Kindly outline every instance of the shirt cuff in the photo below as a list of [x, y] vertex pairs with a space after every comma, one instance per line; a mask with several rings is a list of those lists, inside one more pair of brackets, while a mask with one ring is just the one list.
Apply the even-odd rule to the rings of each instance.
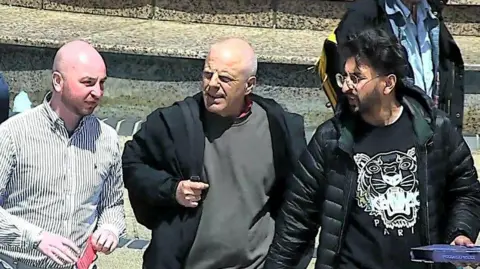
[[24, 238], [23, 242], [24, 244], [24, 248], [29, 250], [36, 249], [41, 241], [41, 235], [43, 231], [43, 229], [34, 225], [26, 225], [28, 226], [23, 228], [25, 228], [24, 234]]

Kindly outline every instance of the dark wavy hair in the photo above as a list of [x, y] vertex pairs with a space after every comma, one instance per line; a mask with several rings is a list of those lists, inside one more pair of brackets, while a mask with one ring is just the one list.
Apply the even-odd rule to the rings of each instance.
[[397, 41], [396, 37], [390, 35], [383, 29], [377, 27], [368, 28], [348, 36], [346, 41], [342, 44], [339, 44], [340, 53], [344, 61], [354, 56], [357, 66], [367, 65], [371, 67], [380, 75], [396, 74], [398, 81], [406, 76], [406, 61], [404, 57], [402, 45]]

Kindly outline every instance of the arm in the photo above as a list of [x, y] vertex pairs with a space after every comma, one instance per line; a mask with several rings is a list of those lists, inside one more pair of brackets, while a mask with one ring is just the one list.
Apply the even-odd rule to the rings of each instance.
[[126, 231], [126, 227], [124, 207], [123, 189], [122, 168], [119, 145], [117, 140], [117, 151], [115, 152], [114, 161], [102, 190], [100, 202], [98, 209], [99, 214], [98, 229], [104, 229], [112, 231], [118, 238], [124, 235]]
[[166, 171], [158, 167], [163, 163], [163, 154], [166, 150], [162, 147], [163, 141], [170, 139], [160, 118], [158, 109], [149, 115], [139, 131], [134, 135], [132, 140], [126, 143], [122, 158], [124, 183], [131, 196], [141, 200], [151, 205], [177, 205], [175, 194], [178, 180]]
[[471, 241], [475, 242], [479, 231], [480, 211], [480, 184], [477, 178], [477, 174], [470, 150], [463, 138], [458, 132], [448, 118], [445, 117], [444, 132], [448, 144], [447, 149], [448, 163], [446, 191], [446, 206], [448, 209], [448, 223], [446, 231], [447, 243], [452, 242], [455, 237], [459, 235], [466, 235]]
[[275, 234], [274, 239], [269, 251], [266, 262], [265, 269], [293, 268], [303, 256], [309, 245], [318, 232], [319, 206], [323, 198], [323, 185], [325, 181], [324, 170], [324, 162], [322, 149], [319, 141], [320, 137], [318, 129], [314, 136], [301, 156], [293, 174], [287, 181], [287, 187], [286, 196], [279, 216], [276, 221]]
[[3, 123], [0, 127], [0, 210], [0, 244], [27, 249], [32, 249], [35, 247], [35, 243], [43, 231], [43, 229], [9, 213], [2, 207], [8, 198], [7, 187], [16, 165], [16, 149], [7, 126]]

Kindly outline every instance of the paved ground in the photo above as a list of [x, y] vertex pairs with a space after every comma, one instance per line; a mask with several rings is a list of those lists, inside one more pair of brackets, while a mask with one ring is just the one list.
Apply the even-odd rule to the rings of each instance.
[[[99, 255], [98, 263], [99, 269], [108, 269], [112, 268], [117, 269], [134, 269], [141, 268], [142, 257], [143, 251], [139, 250], [135, 250], [126, 248], [120, 248], [112, 254], [107, 256], [103, 255]], [[126, 204], [127, 232], [129, 238], [141, 238], [146, 239], [150, 238], [150, 233], [144, 228], [140, 225], [136, 223], [130, 206], [128, 203], [128, 196], [126, 196]], [[479, 165], [476, 166], [479, 167], [480, 163], [480, 152], [475, 153], [475, 163]], [[122, 143], [130, 139], [129, 137], [121, 137]], [[314, 261], [310, 264], [309, 269], [313, 269]], [[480, 243], [480, 240], [477, 240], [477, 243]]]

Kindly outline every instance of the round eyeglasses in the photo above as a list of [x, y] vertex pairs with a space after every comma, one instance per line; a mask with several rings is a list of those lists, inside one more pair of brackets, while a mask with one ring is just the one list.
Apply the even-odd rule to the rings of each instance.
[[[347, 78], [348, 76], [351, 84], [347, 86], [349, 86], [351, 88], [356, 88], [356, 87], [360, 81], [367, 79], [365, 78], [359, 78], [358, 76], [351, 74], [347, 76], [343, 76], [342, 74], [338, 73], [335, 76], [337, 85], [341, 88], [343, 87], [344, 83], [348, 82], [347, 81]], [[376, 76], [368, 80], [364, 85], [369, 82], [379, 77], [380, 77], [380, 75], [376, 75]]]

